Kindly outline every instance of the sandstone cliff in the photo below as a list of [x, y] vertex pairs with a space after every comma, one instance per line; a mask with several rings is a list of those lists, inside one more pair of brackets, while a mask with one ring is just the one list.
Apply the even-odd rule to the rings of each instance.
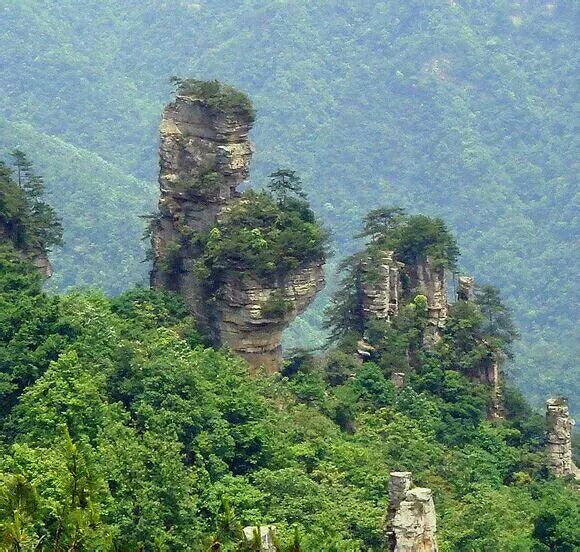
[[[237, 188], [248, 178], [252, 149], [248, 134], [254, 121], [251, 109], [244, 102], [238, 103], [229, 100], [239, 98], [239, 93], [225, 87], [220, 93], [227, 96], [223, 102], [182, 91], [164, 111], [161, 126], [159, 215], [152, 222], [152, 248], [154, 265], [151, 275], [151, 286], [175, 291], [183, 297], [202, 330], [210, 337], [216, 346], [226, 345], [244, 357], [256, 368], [263, 366], [269, 371], [277, 371], [281, 362], [281, 334], [292, 320], [306, 308], [323, 285], [323, 259], [302, 265], [284, 273], [274, 272], [260, 275], [237, 271], [235, 266], [221, 272], [218, 281], [211, 282], [196, 273], [196, 264], [203, 252], [199, 237], [216, 226], [243, 197]], [[274, 312], [265, 308], [273, 297], [285, 307]]]
[[398, 314], [402, 290], [400, 270], [404, 265], [394, 260], [394, 252], [386, 250], [374, 254], [370, 254], [360, 262], [360, 291], [363, 315], [368, 322], [373, 319], [386, 320]]
[[406, 267], [409, 280], [407, 294], [413, 296], [421, 294], [427, 298], [428, 318], [428, 325], [425, 334], [425, 345], [428, 346], [435, 344], [439, 340], [448, 315], [448, 288], [447, 279], [444, 267], [436, 265], [430, 257], [416, 260], [417, 262]]

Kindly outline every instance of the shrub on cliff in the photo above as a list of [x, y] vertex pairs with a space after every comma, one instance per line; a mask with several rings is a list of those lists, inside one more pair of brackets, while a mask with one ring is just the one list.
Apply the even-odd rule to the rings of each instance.
[[19, 150], [14, 150], [12, 154], [14, 170], [0, 160], [0, 236], [4, 235], [9, 238], [15, 247], [22, 250], [37, 248], [48, 250], [53, 246], [62, 244], [62, 226], [53, 208], [42, 200], [44, 192], [44, 183], [42, 178], [36, 174], [30, 161], [25, 153]]
[[305, 264], [322, 260], [326, 256], [328, 245], [328, 234], [317, 221], [307, 202], [301, 198], [286, 197], [282, 204], [266, 192], [247, 191], [237, 204], [232, 207], [221, 222], [206, 235], [200, 239], [204, 253], [199, 263], [200, 273], [205, 272], [214, 284], [224, 274], [249, 274], [260, 278], [275, 277], [283, 278], [286, 273]]
[[189, 96], [205, 100], [208, 104], [216, 109], [227, 112], [234, 110], [240, 110], [245, 112], [251, 121], [254, 121], [256, 115], [255, 110], [249, 97], [244, 93], [230, 86], [224, 84], [216, 80], [207, 81], [192, 79], [183, 79], [173, 76], [170, 81], [176, 86], [178, 95]]

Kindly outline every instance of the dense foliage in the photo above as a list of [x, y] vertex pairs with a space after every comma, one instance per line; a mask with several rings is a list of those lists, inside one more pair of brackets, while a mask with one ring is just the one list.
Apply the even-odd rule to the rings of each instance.
[[46, 252], [56, 245], [62, 245], [62, 226], [53, 208], [42, 199], [44, 192], [44, 180], [35, 173], [31, 162], [25, 153], [19, 150], [13, 150], [12, 155], [14, 170], [0, 160], [0, 236], [7, 238], [15, 247], [24, 252], [33, 250]]
[[[55, 258], [54, 286], [93, 285], [117, 292], [146, 277], [139, 215], [153, 210], [157, 193], [157, 130], [161, 109], [169, 99], [169, 75], [189, 75], [231, 83], [251, 96], [259, 112], [253, 137], [257, 149], [254, 172], [258, 180], [278, 166], [299, 166], [316, 210], [333, 231], [340, 255], [352, 254], [352, 228], [377, 202], [402, 204], [411, 211], [443, 217], [458, 235], [465, 269], [502, 289], [523, 331], [513, 373], [538, 403], [557, 390], [578, 396], [576, 319], [578, 258], [572, 245], [578, 233], [577, 183], [577, 24], [580, 6], [575, 0], [536, 1], [490, 0], [307, 1], [277, 2], [250, 0], [94, 2], [67, 0], [9, 0], [3, 7], [0, 40], [3, 62], [0, 67], [0, 149], [19, 147], [33, 153], [66, 226], [65, 247]], [[292, 331], [293, 342], [303, 342], [310, 336], [325, 339], [317, 329], [324, 305], [323, 299]]]
[[211, 282], [218, 282], [223, 274], [248, 274], [259, 277], [283, 277], [290, 271], [311, 262], [322, 262], [327, 253], [329, 236], [318, 222], [301, 189], [301, 181], [294, 171], [279, 170], [271, 175], [269, 187], [273, 193], [247, 191], [241, 197], [205, 236], [194, 236], [203, 253], [197, 264], [196, 269], [200, 277]]
[[205, 100], [210, 106], [216, 109], [227, 112], [234, 111], [244, 111], [248, 116], [249, 120], [253, 122], [256, 114], [251, 101], [246, 94], [230, 86], [223, 84], [216, 80], [206, 81], [191, 79], [182, 79], [178, 77], [172, 77], [171, 82], [176, 86], [176, 90], [179, 95], [188, 96]]
[[[386, 484], [389, 470], [412, 470], [417, 483], [434, 489], [439, 518], [441, 550], [574, 550], [579, 544], [578, 523], [579, 493], [546, 475], [541, 451], [543, 423], [516, 394], [510, 399], [511, 419], [499, 425], [485, 421], [486, 390], [470, 383], [461, 363], [470, 362], [469, 324], [480, 329], [482, 320], [457, 312], [442, 351], [425, 355], [406, 389], [397, 392], [388, 377], [397, 353], [381, 346], [381, 329], [374, 330], [374, 342], [381, 355], [361, 365], [339, 350], [290, 362], [282, 376], [250, 378], [242, 360], [204, 346], [178, 297], [139, 288], [112, 300], [97, 293], [79, 293], [49, 298], [41, 290], [37, 276], [7, 247], [0, 256], [0, 348], [3, 397], [0, 417], [0, 541], [3, 550], [168, 550], [241, 550], [240, 527], [253, 523], [276, 523], [283, 550], [379, 550], [383, 542], [382, 521], [387, 499]], [[421, 317], [409, 312], [407, 321], [396, 328], [402, 339], [413, 339], [413, 328], [421, 329]], [[455, 339], [455, 328], [460, 326], [463, 339]]]

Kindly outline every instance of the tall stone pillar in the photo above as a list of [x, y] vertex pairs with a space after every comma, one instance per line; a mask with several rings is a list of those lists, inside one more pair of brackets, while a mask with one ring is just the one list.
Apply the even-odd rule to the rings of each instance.
[[546, 414], [547, 424], [547, 446], [548, 466], [550, 470], [555, 476], [560, 477], [571, 475], [578, 477], [578, 470], [572, 460], [572, 428], [576, 422], [570, 416], [567, 398], [562, 397], [549, 399], [547, 402], [547, 410]]
[[437, 552], [436, 529], [436, 513], [431, 490], [426, 488], [412, 488], [412, 476], [410, 472], [391, 472], [389, 486], [389, 505], [386, 518], [387, 551], [392, 552]]

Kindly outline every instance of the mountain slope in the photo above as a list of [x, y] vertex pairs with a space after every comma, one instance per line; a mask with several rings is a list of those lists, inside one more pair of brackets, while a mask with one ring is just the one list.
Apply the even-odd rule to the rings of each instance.
[[[502, 288], [524, 333], [512, 372], [535, 401], [556, 390], [578, 396], [575, 360], [578, 354], [575, 331], [577, 293], [574, 283], [579, 267], [573, 244], [578, 233], [577, 160], [577, 52], [574, 29], [580, 13], [576, 2], [446, 1], [365, 2], [350, 6], [336, 0], [314, 3], [303, 0], [267, 2], [253, 0], [167, 3], [156, 0], [118, 2], [12, 1], [4, 8], [0, 44], [8, 62], [0, 70], [0, 89], [5, 97], [0, 113], [12, 121], [27, 122], [35, 132], [54, 135], [119, 167], [121, 172], [152, 183], [140, 191], [147, 199], [155, 195], [157, 123], [168, 89], [167, 78], [173, 74], [225, 80], [251, 94], [259, 114], [254, 134], [257, 150], [254, 173], [256, 184], [277, 165], [295, 167], [303, 176], [315, 207], [335, 232], [338, 254], [352, 252], [352, 227], [370, 207], [391, 203], [446, 218], [459, 237], [465, 269]], [[73, 249], [63, 251], [63, 266], [82, 265], [86, 273], [76, 277], [76, 269], [63, 276], [67, 285], [73, 281], [119, 288], [143, 277], [142, 267], [131, 260], [124, 271], [97, 254], [79, 258]], [[88, 233], [80, 223], [68, 236], [89, 240], [97, 251], [109, 246], [135, 253], [140, 232], [137, 222], [122, 234]], [[122, 219], [128, 203], [136, 214], [138, 199], [119, 174], [119, 184], [107, 189], [128, 200], [108, 203], [96, 196], [93, 211]], [[54, 190], [66, 190], [67, 180], [54, 171]], [[299, 342], [307, 332], [295, 328], [292, 342]], [[0, 145], [11, 142], [7, 130], [0, 132]], [[67, 203], [56, 195], [55, 205], [64, 209]], [[35, 158], [33, 139], [28, 151]]]

